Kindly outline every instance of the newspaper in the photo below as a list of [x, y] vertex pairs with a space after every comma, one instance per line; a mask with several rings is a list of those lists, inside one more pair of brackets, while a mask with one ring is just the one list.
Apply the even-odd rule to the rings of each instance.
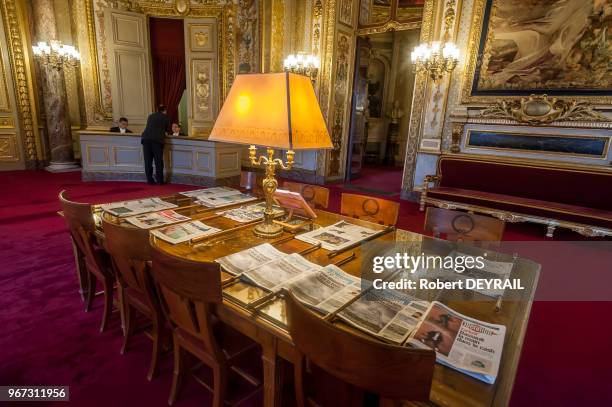
[[301, 277], [307, 273], [312, 273], [322, 268], [320, 266], [310, 262], [298, 254], [293, 253], [268, 262], [254, 269], [243, 273], [244, 277], [256, 285], [270, 291], [276, 291], [291, 284], [296, 279]]
[[180, 192], [181, 195], [188, 197], [202, 197], [207, 198], [211, 197], [226, 196], [236, 194], [240, 194], [240, 191], [232, 188], [226, 187], [220, 186], [222, 187], [215, 187], [199, 189], [190, 191]]
[[364, 331], [393, 343], [399, 344], [403, 343], [418, 325], [430, 304], [425, 301], [420, 301], [404, 293], [394, 290], [372, 290], [362, 296], [338, 314], [341, 319], [354, 326]]
[[214, 208], [237, 204], [250, 201], [258, 199], [256, 197], [246, 194], [240, 193], [235, 194], [218, 196], [196, 196], [196, 200], [195, 202], [204, 206]]
[[265, 243], [215, 260], [230, 274], [236, 275], [253, 269], [273, 260], [274, 260], [287, 255], [285, 253], [278, 250], [268, 243]]
[[194, 238], [197, 238], [220, 232], [220, 230], [216, 228], [208, 226], [199, 221], [193, 221], [184, 223], [162, 227], [151, 231], [152, 234], [159, 238], [172, 244], [182, 243]]
[[424, 319], [409, 339], [409, 343], [417, 347], [435, 349], [438, 362], [487, 383], [491, 384], [495, 382], [499, 368], [506, 330], [505, 326], [486, 323], [463, 315], [434, 300], [430, 306]]
[[[237, 222], [244, 223], [253, 221], [258, 220], [263, 218], [266, 204], [262, 202], [262, 203], [247, 205], [221, 212], [216, 213]], [[284, 213], [283, 209], [275, 205], [273, 205], [274, 216]]]
[[296, 236], [296, 239], [304, 241], [313, 244], [321, 244], [324, 249], [333, 251], [340, 250], [359, 242], [378, 232], [379, 231], [356, 225], [345, 221], [341, 221], [323, 228], [316, 229], [312, 231]]
[[[495, 279], [508, 280], [513, 268], [513, 262], [508, 262], [494, 261], [483, 258], [484, 267], [482, 269], [474, 268], [468, 269], [461, 273], [455, 273], [455, 277], [461, 279], [484, 279], [491, 280]], [[498, 298], [504, 295], [504, 289], [486, 288], [477, 288], [473, 290], [489, 297]], [[453, 252], [454, 256], [469, 256], [469, 255], [459, 252]]]
[[164, 201], [159, 198], [146, 198], [146, 199], [118, 202], [100, 205], [101, 209], [117, 217], [125, 217], [139, 215], [145, 213], [153, 212], [176, 208], [177, 205]]
[[333, 312], [361, 293], [361, 279], [346, 273], [335, 265], [330, 264], [315, 272], [306, 274], [289, 285], [288, 288], [295, 296], [299, 300], [307, 305], [324, 314], [328, 314]]
[[149, 213], [126, 218], [127, 221], [136, 226], [143, 229], [149, 229], [155, 227], [167, 225], [190, 220], [190, 218], [179, 214], [173, 210], [165, 210], [165, 211]]

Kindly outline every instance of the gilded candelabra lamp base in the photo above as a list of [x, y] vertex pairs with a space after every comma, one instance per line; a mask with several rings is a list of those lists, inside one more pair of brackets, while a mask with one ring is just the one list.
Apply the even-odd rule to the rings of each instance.
[[266, 176], [262, 183], [264, 196], [266, 203], [266, 207], [264, 211], [264, 218], [263, 222], [256, 225], [254, 229], [254, 234], [260, 237], [267, 238], [273, 238], [279, 236], [283, 233], [283, 227], [273, 222], [274, 218], [273, 203], [273, 197], [278, 185], [275, 175], [275, 171], [277, 166], [285, 170], [289, 170], [293, 167], [294, 151], [288, 150], [286, 154], [287, 158], [286, 165], [280, 158], [274, 158], [274, 149], [267, 146], [267, 156], [263, 156], [257, 157], [257, 151], [255, 145], [249, 146], [249, 158], [252, 165], [259, 166], [265, 166], [266, 172]]

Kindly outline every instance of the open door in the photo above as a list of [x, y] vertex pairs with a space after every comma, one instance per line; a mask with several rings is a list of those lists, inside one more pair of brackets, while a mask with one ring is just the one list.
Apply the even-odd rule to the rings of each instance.
[[358, 178], [362, 169], [367, 139], [368, 101], [367, 97], [368, 93], [368, 83], [367, 74], [371, 45], [366, 38], [357, 37], [357, 48], [354, 73], [350, 127], [349, 132], [349, 147], [347, 157], [347, 162], [345, 175], [345, 179], [348, 183], [352, 179]]
[[128, 118], [132, 125], [145, 125], [148, 116], [152, 111], [152, 96], [149, 42], [146, 16], [142, 14], [106, 8], [105, 15], [107, 42], [109, 53], [109, 60], [112, 98], [112, 102], [115, 121], [124, 116]]

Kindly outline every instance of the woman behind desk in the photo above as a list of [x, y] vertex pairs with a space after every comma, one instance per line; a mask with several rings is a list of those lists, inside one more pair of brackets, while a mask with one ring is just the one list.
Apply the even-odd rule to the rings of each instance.
[[[170, 122], [167, 116], [167, 109], [165, 105], [160, 105], [157, 111], [148, 116], [146, 126], [141, 135], [141, 142], [143, 149], [145, 172], [148, 184], [157, 184], [162, 185], [165, 183], [163, 174], [164, 168], [163, 157], [164, 139], [170, 128]], [[153, 177], [153, 160], [155, 163], [155, 180]]]

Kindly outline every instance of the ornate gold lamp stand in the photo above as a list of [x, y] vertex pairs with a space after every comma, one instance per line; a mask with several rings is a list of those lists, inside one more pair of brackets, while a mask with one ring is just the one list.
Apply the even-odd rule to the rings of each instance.
[[254, 233], [258, 236], [268, 238], [276, 237], [282, 234], [283, 230], [282, 226], [273, 222], [274, 215], [273, 206], [273, 197], [278, 185], [275, 175], [275, 171], [277, 166], [285, 170], [291, 170], [294, 160], [294, 151], [290, 150], [286, 151], [287, 159], [285, 164], [280, 158], [274, 158], [274, 149], [267, 146], [267, 156], [264, 155], [257, 157], [256, 147], [252, 144], [249, 148], [249, 158], [252, 165], [259, 166], [265, 166], [266, 172], [266, 176], [262, 183], [263, 190], [266, 203], [266, 207], [264, 211], [264, 218], [263, 222], [255, 226]]

